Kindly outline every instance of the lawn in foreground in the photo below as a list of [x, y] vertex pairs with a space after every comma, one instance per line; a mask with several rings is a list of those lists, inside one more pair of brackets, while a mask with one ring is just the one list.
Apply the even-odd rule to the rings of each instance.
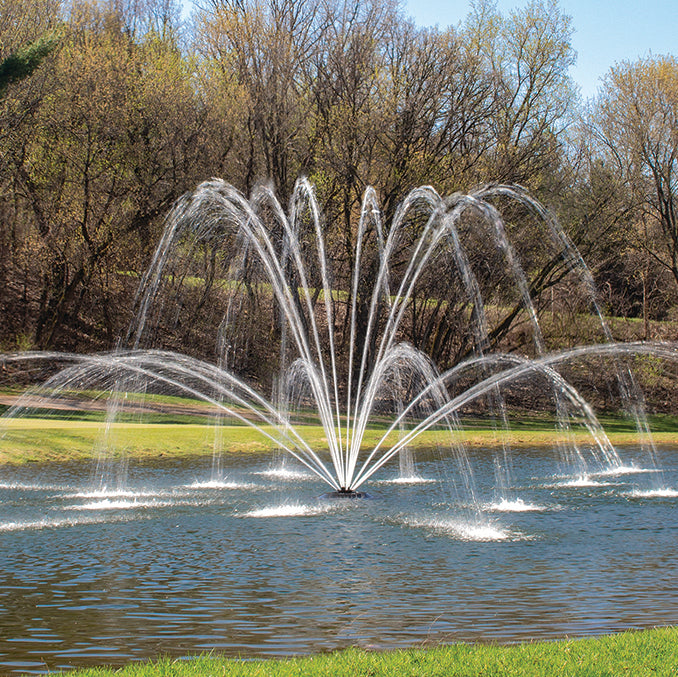
[[200, 677], [224, 675], [238, 677], [350, 676], [418, 677], [423, 676], [467, 677], [478, 676], [611, 676], [678, 676], [678, 628], [661, 628], [646, 631], [630, 632], [590, 639], [527, 643], [512, 646], [474, 645], [460, 644], [430, 649], [418, 649], [381, 652], [370, 652], [354, 649], [308, 657], [280, 660], [241, 660], [201, 656], [189, 660], [165, 658], [153, 663], [137, 663], [121, 669], [93, 668], [68, 672], [69, 677], [101, 677], [112, 675], [123, 677]]

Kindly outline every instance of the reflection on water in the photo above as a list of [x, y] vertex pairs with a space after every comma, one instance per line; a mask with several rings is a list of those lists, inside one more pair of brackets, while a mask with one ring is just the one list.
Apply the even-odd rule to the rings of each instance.
[[227, 654], [268, 656], [315, 652], [351, 645], [382, 648], [465, 640], [517, 641], [522, 639], [588, 635], [678, 622], [677, 553], [678, 451], [665, 450], [661, 455], [662, 475], [631, 468], [603, 477], [582, 478], [554, 472], [554, 461], [547, 451], [526, 452], [514, 460], [515, 490], [507, 496], [494, 496], [492, 456], [480, 451], [474, 460], [483, 512], [480, 516], [457, 504], [446, 479], [446, 458], [432, 453], [418, 462], [418, 475], [432, 482], [396, 482], [397, 468], [385, 471], [369, 490], [375, 500], [329, 501], [317, 498], [326, 490], [301, 472], [269, 473], [264, 459], [230, 458], [224, 481], [211, 481], [208, 463], [134, 466], [126, 492], [88, 493], [89, 467], [77, 465], [3, 469], [0, 485], [0, 672], [38, 672], [78, 665], [122, 662], [164, 654], [178, 655], [213, 650]]

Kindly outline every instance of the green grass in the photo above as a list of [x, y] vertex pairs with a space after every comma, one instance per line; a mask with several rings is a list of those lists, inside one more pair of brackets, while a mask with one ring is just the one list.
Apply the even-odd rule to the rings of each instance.
[[355, 649], [306, 657], [281, 660], [241, 660], [202, 655], [189, 660], [165, 658], [149, 663], [136, 663], [118, 670], [110, 668], [93, 668], [68, 672], [69, 677], [103, 677], [111, 675], [122, 677], [215, 677], [222, 675], [237, 677], [295, 677], [299, 676], [402, 677], [475, 677], [515, 677], [546, 676], [571, 677], [678, 676], [678, 628], [662, 628], [638, 632], [630, 632], [590, 639], [526, 643], [510, 646], [456, 644], [439, 648], [372, 652]]
[[[108, 447], [137, 458], [194, 456], [212, 453], [214, 438], [214, 428], [208, 425], [115, 423], [107, 429], [99, 422], [89, 421], [46, 419], [19, 419], [6, 422], [5, 436], [0, 437], [0, 461], [15, 463], [79, 460], [91, 458], [98, 449]], [[241, 451], [266, 451], [274, 446], [256, 431], [246, 426], [228, 426], [224, 428], [223, 438], [226, 450]]]
[[[60, 417], [7, 419], [0, 424], [0, 463], [21, 463], [80, 460], [91, 458], [102, 448], [110, 448], [135, 458], [181, 457], [212, 454], [215, 431], [210, 423], [169, 423], [156, 421], [176, 421], [172, 416], [153, 415], [153, 422], [127, 422], [119, 420], [107, 427], [99, 420], [88, 420], [80, 418]], [[560, 437], [550, 421], [526, 419], [512, 427], [508, 442], [515, 448], [534, 447], [554, 445]], [[271, 452], [275, 444], [250, 427], [241, 425], [222, 425], [223, 448], [227, 452]], [[469, 421], [462, 436], [467, 446], [477, 448], [492, 448], [503, 443], [502, 436], [488, 426], [487, 420]], [[637, 434], [634, 426], [627, 421], [612, 419], [605, 424], [612, 443], [619, 446], [637, 443]], [[678, 445], [678, 427], [672, 416], [664, 422], [660, 419], [653, 421], [654, 439], [659, 444]], [[311, 447], [319, 452], [328, 449], [324, 430], [318, 425], [305, 425], [298, 428]], [[428, 431], [415, 439], [412, 446], [427, 447], [438, 445], [449, 446], [449, 435], [443, 431]], [[373, 428], [367, 430], [363, 442], [364, 448], [371, 448], [382, 435], [384, 430]], [[587, 433], [580, 431], [574, 436], [580, 444], [590, 444], [591, 440]], [[393, 433], [392, 441], [396, 440], [399, 434]]]
[[[43, 408], [29, 409], [21, 416], [0, 421], [0, 462], [19, 463], [91, 459], [102, 448], [114, 449], [129, 456], [141, 458], [179, 457], [212, 454], [214, 442], [214, 409], [202, 401], [177, 396], [128, 394], [126, 403], [144, 402], [148, 409], [142, 413], [131, 409], [119, 412], [113, 424], [105, 427], [106, 410], [86, 410], [86, 403], [97, 400], [101, 393], [94, 391], [75, 391], [59, 393], [67, 402], [84, 404], [80, 410], [64, 410]], [[513, 411], [510, 416], [509, 444], [517, 448], [555, 445], [558, 441], [559, 435], [552, 415]], [[273, 450], [275, 444], [251, 428], [233, 419], [224, 419], [222, 430], [223, 448], [228, 452], [267, 452]], [[487, 417], [464, 417], [462, 439], [471, 448], [493, 447], [505, 443], [504, 434], [498, 434]], [[634, 422], [626, 418], [605, 415], [601, 420], [614, 445], [636, 444], [637, 434]], [[650, 416], [650, 424], [658, 444], [678, 444], [678, 416]], [[324, 452], [328, 446], [323, 429], [307, 414], [298, 414], [297, 427], [313, 449]], [[386, 416], [375, 416], [362, 442], [365, 448], [372, 448], [392, 419]], [[431, 430], [417, 437], [412, 446], [426, 447], [450, 444], [449, 436], [446, 432]], [[591, 440], [587, 432], [580, 428], [574, 435], [579, 444], [590, 444]], [[18, 391], [0, 389], [0, 395], [15, 397]], [[389, 441], [395, 442], [400, 434], [394, 433]]]

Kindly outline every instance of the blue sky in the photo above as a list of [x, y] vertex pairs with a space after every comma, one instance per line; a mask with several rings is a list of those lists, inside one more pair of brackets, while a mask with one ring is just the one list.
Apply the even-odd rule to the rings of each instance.
[[[577, 52], [577, 63], [571, 73], [576, 82], [580, 85], [583, 97], [590, 97], [596, 93], [599, 79], [616, 61], [633, 60], [651, 54], [678, 54], [678, 3], [674, 0], [646, 0], [642, 2], [623, 0], [559, 0], [560, 11], [572, 17], [574, 31], [573, 46]], [[404, 7], [406, 13], [422, 26], [437, 25], [444, 27], [457, 24], [466, 17], [470, 10], [470, 2], [466, 0], [406, 0]], [[498, 9], [505, 14], [515, 7], [524, 7], [527, 3], [514, 0], [497, 0]]]
[[[614, 63], [623, 60], [634, 60], [649, 54], [673, 54], [678, 56], [678, 3], [674, 0], [646, 0], [642, 2], [626, 0], [560, 0], [559, 5], [562, 12], [572, 17], [574, 31], [573, 45], [578, 54], [577, 63], [571, 74], [580, 87], [583, 97], [589, 97], [595, 95], [601, 76], [605, 74]], [[418, 25], [444, 27], [457, 24], [465, 18], [470, 10], [470, 0], [402, 0], [405, 13], [412, 17]], [[497, 0], [498, 9], [503, 13], [508, 13], [513, 8], [526, 6], [528, 0]], [[182, 0], [185, 7], [191, 6], [190, 0]]]

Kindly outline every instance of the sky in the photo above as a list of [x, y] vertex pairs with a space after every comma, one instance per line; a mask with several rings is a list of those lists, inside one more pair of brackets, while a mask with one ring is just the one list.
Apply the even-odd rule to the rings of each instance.
[[[678, 2], [674, 0], [646, 0], [642, 2], [626, 0], [559, 0], [561, 12], [571, 17], [574, 31], [572, 43], [577, 53], [577, 63], [571, 71], [572, 76], [579, 86], [583, 97], [587, 98], [595, 95], [601, 77], [617, 62], [625, 60], [633, 61], [651, 54], [673, 54], [678, 56]], [[403, 10], [421, 26], [438, 26], [442, 28], [459, 23], [469, 14], [471, 4], [469, 0], [406, 0]], [[497, 0], [497, 8], [504, 14], [517, 7], [526, 7], [527, 1]]]
[[[600, 78], [616, 63], [623, 60], [633, 61], [649, 55], [670, 54], [678, 55], [678, 2], [674, 0], [583, 0], [558, 0], [561, 11], [571, 17], [574, 31], [572, 42], [577, 54], [577, 63], [570, 72], [585, 99], [596, 94]], [[402, 0], [405, 13], [421, 26], [438, 26], [442, 28], [460, 23], [470, 12], [471, 0]], [[528, 0], [497, 0], [497, 8], [505, 14], [517, 7], [524, 7]], [[182, 0], [186, 12], [191, 5], [191, 0]]]

